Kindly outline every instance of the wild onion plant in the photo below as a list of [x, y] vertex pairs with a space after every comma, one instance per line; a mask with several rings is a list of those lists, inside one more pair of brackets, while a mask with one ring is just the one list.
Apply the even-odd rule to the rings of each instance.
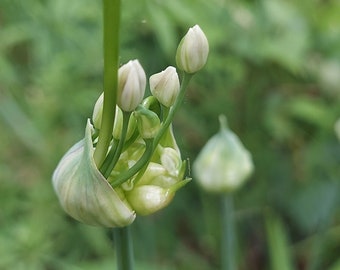
[[144, 98], [147, 77], [139, 60], [132, 60], [118, 68], [120, 0], [103, 0], [104, 34], [104, 91], [95, 104], [92, 119], [87, 120], [84, 138], [69, 149], [60, 161], [52, 177], [54, 189], [65, 212], [77, 220], [86, 224], [115, 228], [115, 242], [117, 246], [118, 269], [133, 269], [133, 263], [131, 242], [128, 227], [135, 219], [137, 215], [149, 215], [167, 206], [173, 198], [176, 191], [188, 183], [191, 179], [185, 178], [186, 162], [182, 161], [181, 154], [173, 134], [172, 123], [175, 114], [182, 104], [188, 84], [193, 75], [203, 67], [207, 60], [209, 49], [207, 38], [198, 24], [191, 28], [179, 44], [176, 55], [177, 68], [183, 72], [181, 84], [175, 67], [168, 67], [163, 71], [153, 75], [148, 79], [152, 95]]

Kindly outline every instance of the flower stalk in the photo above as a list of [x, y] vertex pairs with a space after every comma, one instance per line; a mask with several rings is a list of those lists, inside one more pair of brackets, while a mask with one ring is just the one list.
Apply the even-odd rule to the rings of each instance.
[[104, 98], [101, 127], [98, 138], [98, 142], [94, 154], [94, 159], [98, 168], [100, 168], [105, 159], [111, 139], [113, 126], [115, 115], [115, 110], [117, 99], [118, 74], [119, 42], [120, 16], [120, 0], [103, 0], [103, 34], [104, 66], [103, 82]]
[[133, 252], [132, 243], [132, 239], [130, 230], [130, 226], [126, 226], [128, 227], [119, 228], [115, 228], [113, 232], [115, 245], [116, 245], [116, 258], [117, 262], [118, 270], [133, 270], [134, 268]]
[[108, 164], [109, 164], [107, 168], [104, 169], [106, 170], [102, 172], [104, 176], [104, 177], [108, 178], [111, 172], [119, 159], [121, 153], [123, 149], [124, 144], [128, 128], [128, 125], [131, 114], [130, 112], [123, 112], [123, 122], [121, 136], [120, 140], [118, 142], [117, 148], [114, 149], [114, 154], [111, 160], [108, 160]]
[[[117, 100], [118, 74], [119, 42], [120, 16], [120, 0], [103, 0], [103, 22], [104, 66], [103, 82], [104, 98], [103, 105], [102, 120], [98, 138], [98, 142], [94, 152], [94, 159], [98, 168], [100, 168], [106, 157], [111, 140], [113, 127], [115, 116], [115, 111]], [[118, 270], [133, 270], [133, 262], [132, 241], [129, 232], [129, 226], [125, 226], [125, 227], [113, 229], [116, 241], [117, 259]], [[124, 131], [123, 136], [127, 133]]]
[[221, 257], [221, 270], [236, 270], [235, 263], [235, 227], [234, 212], [233, 197], [233, 193], [228, 194], [223, 194], [221, 200], [222, 198], [222, 214], [221, 212], [222, 220], [222, 230]]
[[183, 72], [183, 77], [179, 93], [177, 98], [174, 104], [170, 109], [165, 120], [162, 125], [160, 130], [154, 140], [154, 148], [155, 148], [166, 131], [170, 125], [173, 119], [175, 114], [178, 110], [183, 102], [188, 85], [193, 75], [185, 72]]

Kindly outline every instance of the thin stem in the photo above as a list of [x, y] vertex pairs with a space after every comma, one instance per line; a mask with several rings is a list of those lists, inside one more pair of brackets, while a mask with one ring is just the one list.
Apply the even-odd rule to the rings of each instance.
[[154, 140], [153, 147], [154, 151], [162, 137], [167, 129], [171, 123], [173, 119], [175, 114], [178, 110], [182, 104], [185, 96], [186, 91], [185, 91], [193, 75], [192, 74], [184, 73], [183, 78], [181, 85], [180, 91], [175, 103], [174, 104], [170, 109], [168, 114], [167, 115], [165, 120], [162, 124], [161, 128]]
[[129, 120], [131, 115], [131, 112], [123, 112], [123, 122], [121, 136], [119, 140], [117, 148], [115, 151], [114, 155], [113, 155], [111, 160], [108, 161], [108, 165], [106, 169], [105, 167], [105, 171], [102, 172], [105, 178], [108, 178], [111, 173], [111, 172], [118, 161], [122, 151], [124, 145], [128, 127]]
[[222, 197], [222, 234], [221, 257], [221, 270], [236, 270], [235, 263], [235, 227], [233, 199], [233, 194], [227, 194]]
[[115, 245], [116, 247], [116, 258], [117, 262], [118, 270], [131, 270], [134, 268], [133, 255], [132, 240], [130, 230], [130, 226], [126, 226], [128, 227], [117, 228], [113, 229]]
[[104, 93], [104, 97], [102, 119], [101, 127], [99, 133], [98, 142], [94, 154], [94, 159], [98, 168], [100, 168], [106, 156], [110, 143], [115, 114], [118, 78], [118, 67], [119, 45], [120, 12], [120, 0], [103, 0], [103, 24], [104, 32], [103, 30], [104, 70], [103, 83]]
[[153, 152], [153, 150], [152, 146], [153, 140], [151, 139], [147, 139], [146, 141], [145, 139], [146, 147], [145, 145], [146, 148], [141, 158], [128, 170], [123, 172], [111, 183], [110, 183], [113, 188], [117, 187], [118, 186], [126, 181], [141, 170], [144, 166], [150, 159]]
[[168, 116], [170, 109], [170, 108], [163, 105], [161, 105], [162, 109], [162, 119], [166, 119]]
[[117, 150], [118, 146], [119, 140], [113, 138], [111, 147], [105, 159], [100, 168], [100, 172], [104, 175], [105, 178], [105, 172], [107, 171], [111, 161], [113, 158]]

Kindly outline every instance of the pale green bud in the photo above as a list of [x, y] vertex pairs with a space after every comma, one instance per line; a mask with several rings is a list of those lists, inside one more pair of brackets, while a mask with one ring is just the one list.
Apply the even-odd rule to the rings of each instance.
[[253, 171], [253, 163], [250, 153], [245, 148], [237, 136], [226, 127], [226, 119], [224, 116], [220, 116], [221, 130], [208, 141], [199, 154], [193, 166], [193, 171], [198, 183], [199, 183], [204, 190], [211, 192], [232, 192], [241, 186], [249, 177]]
[[168, 188], [175, 184], [183, 178], [178, 178], [178, 175], [174, 176], [170, 175], [167, 170], [163, 165], [154, 162], [150, 162], [145, 173], [143, 175], [139, 180], [137, 184], [138, 186], [147, 185], [154, 185], [159, 186], [163, 188]]
[[96, 166], [93, 157], [94, 149], [92, 145], [91, 133], [92, 127], [88, 120], [85, 132], [85, 138], [73, 146], [64, 156], [59, 163], [53, 175], [52, 179], [53, 185], [62, 207], [70, 216], [86, 224], [110, 227], [122, 227], [131, 224], [135, 218], [135, 213], [127, 202], [122, 192], [117, 193], [111, 186], [99, 171]]
[[158, 100], [154, 96], [150, 95], [151, 96], [146, 97], [141, 104], [144, 108], [151, 110], [157, 114], [158, 115], [160, 115], [162, 110], [161, 106]]
[[161, 153], [160, 157], [161, 163], [170, 175], [176, 176], [178, 175], [182, 165], [182, 161], [180, 156], [178, 152], [174, 149], [169, 147], [166, 147], [161, 150]]
[[152, 75], [149, 80], [150, 88], [152, 95], [155, 96], [160, 103], [167, 107], [169, 107], [173, 105], [178, 95], [180, 89], [180, 85], [178, 75], [175, 67], [169, 66], [163, 71], [159, 73]]
[[103, 108], [104, 94], [102, 93], [97, 100], [94, 107], [92, 118], [93, 124], [95, 128], [99, 129], [101, 128], [102, 114]]
[[126, 64], [120, 67], [118, 73], [118, 81], [117, 102], [118, 106], [124, 111], [129, 112], [133, 111], [140, 103], [142, 100], [145, 92], [146, 82], [146, 76], [144, 71], [138, 60], [131, 60]]
[[116, 176], [120, 175], [122, 171], [123, 172], [126, 171], [134, 165], [142, 156], [145, 151], [145, 142], [140, 138], [139, 138], [129, 146], [126, 150], [122, 152], [118, 161], [108, 180], [109, 182], [113, 182]]
[[[119, 140], [121, 136], [123, 124], [123, 113], [121, 109], [117, 106], [116, 105], [116, 110], [114, 123], [113, 130], [113, 138]], [[128, 127], [126, 136], [126, 140], [128, 140], [133, 134], [135, 130], [136, 126], [136, 120], [133, 114], [132, 113], [129, 120]]]
[[137, 124], [138, 130], [142, 138], [147, 139], [154, 138], [158, 132], [160, 128], [160, 120], [157, 114], [152, 111], [140, 106], [139, 109], [134, 112], [134, 115], [137, 121]]
[[149, 185], [135, 186], [129, 193], [128, 191], [126, 195], [129, 202], [138, 215], [148, 215], [160, 210], [165, 207], [170, 203], [174, 196], [176, 191], [185, 185], [189, 180], [183, 180], [173, 185], [169, 188], [164, 188], [160, 186], [153, 185]]
[[137, 214], [142, 215], [148, 215], [160, 210], [165, 207], [170, 203], [174, 196], [174, 192], [171, 192], [167, 189], [158, 186], [150, 185], [143, 185], [145, 186], [133, 187], [132, 191], [127, 193], [127, 197], [130, 203], [135, 210]]
[[189, 29], [187, 33], [183, 38], [180, 43], [177, 49], [176, 56], [176, 62], [179, 69], [183, 70], [188, 73], [194, 73], [200, 70], [206, 64], [209, 51], [209, 46], [208, 41], [204, 33], [198, 25], [196, 25]]
[[126, 198], [137, 214], [144, 215], [149, 215], [165, 207], [170, 203], [174, 196], [176, 191], [182, 187], [190, 181], [190, 179], [182, 180], [184, 175], [185, 167], [185, 162], [182, 162], [179, 157], [179, 153], [175, 150], [170, 148], [162, 148], [161, 146], [160, 160], [158, 160], [158, 155], [153, 155], [153, 160], [161, 163], [150, 162], [141, 178], [134, 184], [133, 188], [126, 189]]

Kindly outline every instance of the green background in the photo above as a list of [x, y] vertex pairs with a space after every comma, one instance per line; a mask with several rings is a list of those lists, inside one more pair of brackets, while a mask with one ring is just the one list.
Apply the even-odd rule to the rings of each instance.
[[[139, 59], [148, 76], [175, 64], [174, 58], [178, 42], [190, 26], [199, 24], [207, 36], [211, 48], [207, 66], [193, 78], [183, 106], [174, 121], [175, 132], [183, 157], [193, 162], [199, 151], [210, 137], [218, 131], [218, 114], [226, 114], [230, 127], [239, 137], [252, 154], [256, 171], [249, 181], [235, 195], [238, 269], [278, 269], [340, 269], [340, 145], [333, 127], [340, 114], [340, 2], [335, 0], [259, 0], [255, 1], [195, 0], [174, 0], [170, 1], [150, 0], [122, 0], [121, 60], [122, 64], [131, 59]], [[0, 0], [0, 269], [68, 269], [115, 269], [114, 247], [110, 230], [82, 225], [66, 216], [60, 207], [51, 185], [51, 176], [58, 161], [68, 148], [83, 137], [84, 127], [102, 87], [102, 19], [101, 0]], [[194, 180], [177, 193], [172, 203], [160, 212], [148, 217], [138, 217], [132, 227], [137, 269], [189, 269], [220, 269], [220, 197], [201, 192]]]

